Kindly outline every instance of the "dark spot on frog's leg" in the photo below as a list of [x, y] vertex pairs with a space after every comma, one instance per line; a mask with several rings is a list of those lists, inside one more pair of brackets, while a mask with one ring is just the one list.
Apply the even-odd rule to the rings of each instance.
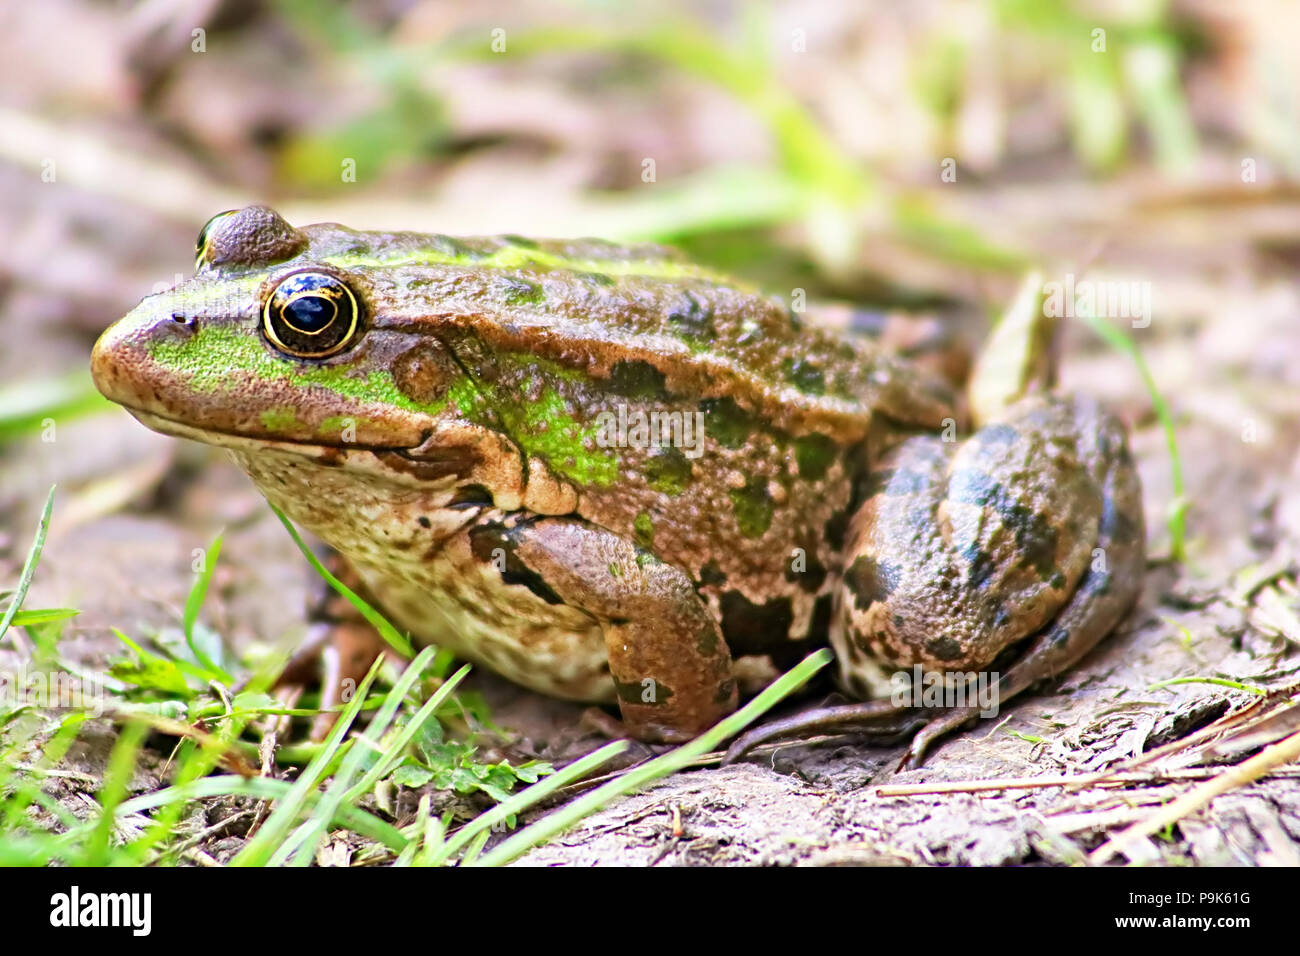
[[417, 519], [417, 523], [423, 528], [427, 529], [431, 527], [431, 523], [430, 519], [426, 516], [421, 515]]
[[760, 652], [770, 645], [787, 643], [793, 620], [793, 609], [789, 597], [773, 598], [761, 605], [755, 604], [738, 591], [732, 590], [722, 594], [720, 602], [722, 634], [734, 656]]
[[844, 584], [855, 597], [859, 607], [865, 608], [873, 602], [886, 600], [897, 586], [899, 571], [897, 567], [884, 562], [879, 562], [870, 555], [859, 555], [845, 574]]
[[788, 562], [784, 574], [786, 581], [799, 584], [800, 589], [813, 595], [819, 591], [827, 576], [827, 569], [811, 555], [806, 555], [806, 568], [802, 571], [794, 570], [793, 561]]
[[829, 630], [833, 612], [833, 595], [825, 594], [817, 599], [812, 613], [808, 632], [804, 639], [820, 644], [825, 643]]
[[609, 390], [625, 397], [643, 399], [666, 399], [668, 395], [663, 372], [647, 362], [639, 360], [620, 360], [610, 367]]
[[633, 681], [625, 682], [614, 680], [616, 696], [622, 701], [638, 704], [651, 705], [662, 705], [675, 695], [669, 686], [658, 681], [648, 683], [644, 681]]
[[718, 635], [714, 627], [711, 624], [701, 629], [697, 644], [697, 649], [700, 654], [706, 656], [712, 656], [717, 652], [718, 644]]
[[499, 548], [504, 561], [504, 568], [501, 572], [502, 582], [525, 587], [541, 599], [552, 605], [561, 605], [563, 601], [538, 573], [523, 563], [516, 554], [518, 527], [508, 528], [498, 523], [487, 523], [472, 527], [469, 531], [471, 550], [475, 558], [481, 562], [496, 567]]
[[648, 459], [644, 467], [645, 476], [649, 485], [656, 490], [669, 495], [678, 495], [688, 487], [692, 478], [692, 464], [682, 451], [675, 447], [667, 447], [659, 450]]
[[849, 511], [841, 510], [833, 513], [825, 523], [823, 531], [827, 543], [833, 550], [839, 550], [843, 548], [849, 520]]
[[949, 484], [948, 497], [953, 501], [973, 504], [994, 510], [1015, 536], [1018, 554], [1022, 555], [1021, 565], [1032, 567], [1042, 580], [1048, 581], [1057, 570], [1054, 565], [1058, 541], [1058, 531], [1049, 518], [1025, 506], [1008, 493], [1002, 485], [986, 473], [972, 469], [963, 469], [953, 475]]
[[838, 446], [829, 436], [815, 433], [797, 438], [794, 443], [795, 457], [800, 477], [812, 481], [821, 480], [835, 459]]
[[[1018, 551], [1022, 554], [1021, 564], [1033, 567], [1041, 579], [1054, 581], [1060, 573], [1054, 566], [1058, 536], [1057, 530], [1047, 518], [1021, 506], [1017, 506], [1003, 513], [1003, 518], [1015, 531]], [[1063, 576], [1061, 584], [1052, 586], [1064, 586]]]
[[935, 637], [925, 644], [927, 652], [940, 660], [948, 661], [960, 659], [963, 655], [962, 646], [954, 639], [947, 636]]

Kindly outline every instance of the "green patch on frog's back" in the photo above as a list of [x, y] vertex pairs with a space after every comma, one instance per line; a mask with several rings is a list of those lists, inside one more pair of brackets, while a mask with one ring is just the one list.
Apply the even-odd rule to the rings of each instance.
[[378, 269], [438, 265], [463, 266], [479, 269], [557, 271], [624, 277], [633, 276], [671, 280], [700, 279], [721, 282], [730, 281], [706, 268], [671, 258], [617, 258], [571, 257], [542, 249], [507, 243], [489, 251], [481, 245], [495, 240], [477, 240], [480, 246], [469, 245], [476, 240], [456, 240], [462, 244], [460, 251], [450, 243], [413, 248], [399, 246], [391, 249], [361, 250], [328, 255], [318, 260], [342, 269]]

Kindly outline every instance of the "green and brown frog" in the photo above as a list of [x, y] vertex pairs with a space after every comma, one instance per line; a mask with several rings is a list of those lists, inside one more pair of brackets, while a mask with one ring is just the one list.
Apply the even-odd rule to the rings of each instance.
[[[825, 641], [837, 651], [843, 686], [862, 698], [878, 694], [894, 671], [999, 672], [1001, 700], [1070, 667], [1114, 627], [1134, 601], [1143, 575], [1144, 527], [1138, 482], [1122, 425], [1087, 398], [1029, 394], [964, 440], [956, 440], [952, 390], [867, 341], [808, 323], [784, 304], [652, 245], [357, 231], [330, 223], [294, 228], [267, 206], [218, 214], [201, 232], [196, 275], [144, 301], [100, 337], [91, 362], [98, 389], [156, 431], [226, 447], [269, 500], [339, 552], [398, 627], [546, 695], [619, 705], [627, 732], [648, 742], [688, 740], [736, 708], [740, 679], [774, 672]], [[926, 725], [912, 745], [915, 760], [935, 737], [972, 719], [975, 709], [934, 710], [871, 700], [810, 718], [881, 727]]]

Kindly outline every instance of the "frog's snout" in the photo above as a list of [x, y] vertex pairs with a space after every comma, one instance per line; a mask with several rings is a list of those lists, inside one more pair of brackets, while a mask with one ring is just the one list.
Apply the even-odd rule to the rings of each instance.
[[167, 390], [165, 370], [150, 353], [156, 344], [165, 340], [176, 341], [187, 338], [193, 333], [193, 323], [183, 316], [175, 319], [160, 317], [144, 303], [104, 331], [94, 345], [91, 356], [91, 373], [96, 387], [108, 399], [134, 409], [152, 410]]

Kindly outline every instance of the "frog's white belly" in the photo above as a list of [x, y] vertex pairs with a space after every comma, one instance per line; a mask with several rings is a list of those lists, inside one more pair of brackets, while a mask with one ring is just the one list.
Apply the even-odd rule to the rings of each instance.
[[614, 685], [609, 672], [603, 629], [585, 613], [569, 607], [549, 605], [521, 586], [503, 586], [499, 574], [474, 561], [460, 541], [450, 543], [447, 550], [465, 551], [466, 562], [437, 558], [425, 565], [422, 573], [411, 578], [356, 564], [366, 583], [391, 619], [420, 641], [447, 648], [459, 657], [483, 665], [515, 682], [544, 694], [567, 699], [608, 703], [614, 702]]
[[377, 602], [395, 624], [422, 643], [434, 643], [540, 693], [567, 699], [611, 704], [615, 698], [602, 628], [591, 616], [576, 608], [548, 603], [524, 586], [503, 583], [499, 570], [474, 558], [465, 529], [481, 514], [481, 509], [451, 510], [445, 508], [446, 490], [399, 484], [336, 467], [325, 467], [294, 454], [264, 449], [251, 453], [231, 452], [271, 503], [344, 555], [360, 574]]

